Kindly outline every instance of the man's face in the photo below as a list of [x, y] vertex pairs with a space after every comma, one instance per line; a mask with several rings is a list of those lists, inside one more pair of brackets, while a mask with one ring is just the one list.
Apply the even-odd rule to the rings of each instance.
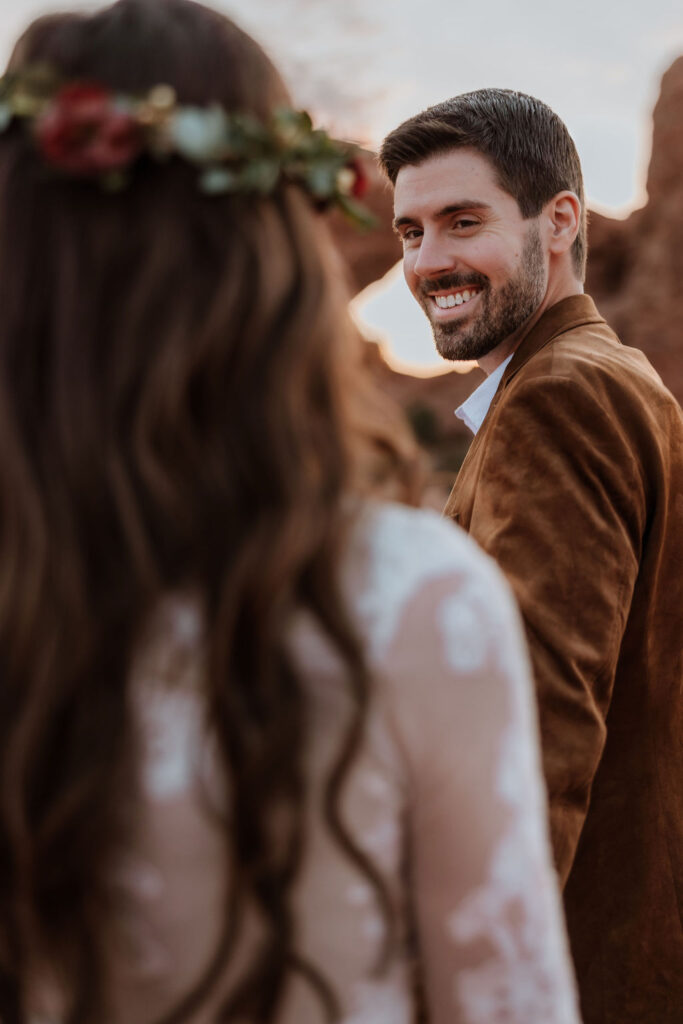
[[481, 359], [517, 332], [542, 304], [548, 285], [548, 259], [542, 241], [537, 218], [523, 220], [516, 200], [498, 185], [495, 172], [489, 161], [474, 149], [455, 149], [400, 170], [395, 187], [395, 225], [404, 247], [404, 274], [411, 291], [424, 310], [432, 326], [437, 350], [447, 360]]

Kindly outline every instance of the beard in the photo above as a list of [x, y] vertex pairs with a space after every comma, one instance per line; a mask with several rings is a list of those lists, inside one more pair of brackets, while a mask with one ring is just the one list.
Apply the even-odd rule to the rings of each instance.
[[[524, 244], [519, 272], [497, 291], [492, 290], [489, 280], [485, 275], [474, 272], [466, 275], [455, 274], [424, 281], [421, 286], [422, 304], [431, 324], [437, 351], [443, 358], [454, 361], [478, 359], [486, 355], [518, 330], [541, 305], [547, 285], [539, 226], [535, 224], [529, 228]], [[473, 285], [480, 287], [479, 309], [471, 318], [447, 322], [432, 321], [430, 304], [432, 300], [427, 297], [431, 290], [462, 289]]]

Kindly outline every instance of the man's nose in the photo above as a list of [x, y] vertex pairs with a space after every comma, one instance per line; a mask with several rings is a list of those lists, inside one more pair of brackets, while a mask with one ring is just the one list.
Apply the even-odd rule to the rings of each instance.
[[422, 278], [433, 278], [453, 271], [458, 262], [456, 253], [440, 238], [426, 233], [422, 237], [419, 250], [413, 266], [415, 274]]

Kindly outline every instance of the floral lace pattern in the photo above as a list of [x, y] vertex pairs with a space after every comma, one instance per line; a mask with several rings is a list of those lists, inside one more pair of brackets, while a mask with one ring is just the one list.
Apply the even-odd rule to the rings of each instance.
[[[505, 705], [506, 719], [497, 735], [497, 755], [490, 761], [491, 793], [481, 792], [481, 800], [489, 800], [505, 826], [484, 851], [482, 876], [467, 888], [452, 911], [447, 909], [447, 880], [443, 878], [443, 917], [431, 924], [454, 945], [449, 1001], [445, 991], [435, 996], [434, 1020], [455, 1020], [468, 1024], [578, 1024], [578, 1015], [556, 880], [550, 861], [545, 807], [528, 662], [521, 638], [517, 613], [493, 566], [460, 534], [448, 545], [443, 523], [424, 516], [420, 531], [412, 531], [413, 544], [405, 546], [411, 515], [404, 509], [391, 509], [376, 526], [370, 544], [373, 554], [374, 581], [360, 606], [375, 633], [375, 654], [385, 650], [402, 627], [401, 614], [411, 597], [408, 579], [422, 569], [421, 577], [410, 582], [423, 588], [457, 574], [460, 583], [439, 599], [434, 610], [440, 633], [437, 649], [453, 672], [451, 685], [483, 685], [482, 674], [497, 680], [495, 698]], [[438, 891], [439, 878], [427, 879], [426, 890]], [[460, 768], [454, 757], [453, 774]], [[412, 897], [420, 901], [420, 889]], [[432, 891], [424, 893], [432, 903]]]
[[[465, 945], [484, 940], [491, 948], [491, 956], [474, 967], [460, 971], [455, 984], [456, 999], [469, 1022], [487, 1024], [550, 1020], [568, 1024], [576, 1021], [576, 1007], [557, 968], [568, 955], [560, 931], [548, 929], [547, 921], [561, 917], [557, 890], [547, 869], [547, 838], [542, 826], [544, 814], [539, 762], [532, 747], [524, 741], [533, 726], [533, 708], [515, 686], [512, 660], [501, 664], [501, 672], [510, 674], [511, 717], [502, 739], [495, 788], [500, 801], [509, 808], [509, 825], [491, 854], [486, 881], [468, 895], [447, 919], [447, 932], [453, 941]], [[471, 667], [482, 662], [483, 632], [473, 646], [470, 635], [455, 626], [459, 603], [451, 601], [443, 610], [444, 641], [454, 667]], [[469, 604], [470, 616], [476, 615], [476, 603]], [[460, 632], [463, 643], [459, 650], [455, 642]]]
[[[347, 572], [346, 587], [350, 604], [355, 605], [358, 619], [365, 629], [369, 649], [375, 657], [379, 657], [395, 635], [398, 621], [406, 604], [426, 581], [444, 576], [460, 568], [471, 543], [463, 533], [464, 551], [459, 552], [441, 543], [444, 524], [433, 512], [420, 511], [420, 529], [414, 529], [414, 511], [403, 507], [386, 505], [381, 507], [381, 512], [372, 508], [366, 514], [366, 525], [370, 533], [363, 551], [369, 562], [367, 585], [361, 593], [357, 591], [358, 568], [352, 559]], [[356, 559], [362, 557], [356, 550]]]
[[[492, 949], [489, 957], [476, 966], [461, 970], [455, 980], [455, 998], [465, 1015], [465, 1020], [474, 1024], [506, 1024], [548, 1020], [563, 1024], [576, 1024], [575, 1004], [557, 967], [567, 955], [566, 947], [547, 926], [548, 919], [561, 916], [556, 892], [551, 879], [544, 875], [544, 857], [533, 856], [538, 838], [537, 828], [529, 815], [516, 815], [491, 857], [488, 880], [468, 896], [447, 919], [447, 932], [455, 942], [466, 945], [483, 939]], [[524, 751], [520, 750], [517, 735], [511, 730], [501, 754], [501, 796], [510, 773], [521, 772], [520, 778], [525, 778]], [[535, 864], [539, 875], [529, 878], [530, 865]]]

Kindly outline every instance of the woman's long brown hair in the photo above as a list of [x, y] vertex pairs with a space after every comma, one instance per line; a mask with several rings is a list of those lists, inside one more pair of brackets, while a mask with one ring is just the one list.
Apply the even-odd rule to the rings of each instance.
[[[226, 870], [232, 882], [223, 940], [202, 982], [165, 1020], [179, 1023], [207, 996], [239, 937], [240, 905], [246, 898], [256, 904], [267, 925], [265, 939], [223, 1006], [221, 1020], [272, 1021], [290, 971], [300, 971], [313, 983], [331, 1017], [335, 996], [327, 980], [297, 956], [292, 890], [306, 842], [302, 808], [306, 793], [307, 703], [304, 687], [286, 651], [291, 609], [309, 608], [344, 660], [354, 710], [326, 788], [326, 816], [337, 841], [372, 882], [390, 920], [385, 884], [346, 831], [339, 810], [339, 793], [361, 740], [370, 687], [362, 652], [335, 584], [349, 520], [345, 496], [358, 480], [363, 421], [349, 406], [352, 347], [338, 269], [307, 198], [290, 185], [264, 199], [201, 196], [191, 168], [172, 160], [165, 168], [140, 163], [126, 191], [106, 196], [97, 185], [60, 179], [41, 165], [25, 132], [14, 127], [0, 138], [0, 1021], [25, 1024], [32, 965], [47, 964], [68, 997], [67, 1024], [102, 1021], [106, 1008], [109, 875], [127, 836], [126, 796], [137, 779], [128, 676], [141, 628], [164, 593], [189, 587], [199, 597], [208, 639], [205, 701], [230, 783], [230, 825], [226, 827]], [[128, 93], [170, 82], [183, 103], [219, 103], [263, 117], [288, 98], [278, 75], [259, 47], [228, 20], [187, 0], [124, 0], [96, 15], [62, 15], [41, 19], [19, 40], [11, 66], [48, 61], [69, 78], [93, 78]]]

